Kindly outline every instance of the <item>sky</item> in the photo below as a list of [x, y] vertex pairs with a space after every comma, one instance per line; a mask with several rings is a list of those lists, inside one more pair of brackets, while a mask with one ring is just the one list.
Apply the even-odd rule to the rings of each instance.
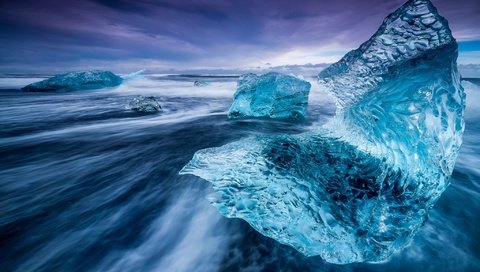
[[[244, 69], [259, 67], [329, 63], [337, 61], [348, 51], [356, 48], [376, 31], [385, 17], [403, 4], [407, 0], [276, 0], [78, 0], [2, 0], [0, 4], [0, 72], [49, 72], [84, 69], [106, 69], [119, 72], [141, 69], [158, 71], [200, 69]], [[480, 0], [432, 0], [441, 15], [447, 18], [460, 47], [459, 64], [480, 70]]]

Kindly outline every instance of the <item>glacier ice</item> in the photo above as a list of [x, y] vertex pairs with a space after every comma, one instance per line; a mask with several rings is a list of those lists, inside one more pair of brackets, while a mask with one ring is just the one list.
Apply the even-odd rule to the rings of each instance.
[[91, 71], [71, 72], [60, 74], [39, 82], [33, 83], [22, 88], [22, 91], [35, 92], [61, 92], [85, 90], [90, 90], [117, 86], [123, 83], [123, 78], [109, 71], [93, 70]]
[[271, 72], [260, 76], [251, 73], [242, 75], [239, 79], [236, 93], [234, 95], [234, 100], [228, 112], [228, 117], [232, 119], [241, 119], [253, 117], [263, 117], [279, 119], [298, 119], [305, 118], [307, 113], [308, 95], [311, 87], [310, 83], [295, 77], [274, 72]]
[[159, 103], [155, 97], [151, 96], [138, 96], [133, 99], [129, 104], [128, 108], [134, 111], [142, 113], [152, 113], [161, 111], [162, 109]]
[[221, 146], [198, 151], [180, 173], [195, 175], [211, 182], [216, 194], [210, 198], [211, 203], [226, 217], [244, 219], [259, 232], [280, 242], [289, 245], [308, 256], [319, 255], [328, 262], [342, 264], [357, 262], [377, 262], [386, 260], [395, 252], [405, 247], [424, 223], [430, 210], [447, 187], [461, 143], [464, 125], [465, 96], [457, 69], [457, 44], [445, 20], [428, 0], [410, 0], [386, 18], [378, 30], [370, 39], [319, 74], [319, 82], [329, 89], [337, 101], [337, 114], [325, 125], [299, 135], [256, 136]]

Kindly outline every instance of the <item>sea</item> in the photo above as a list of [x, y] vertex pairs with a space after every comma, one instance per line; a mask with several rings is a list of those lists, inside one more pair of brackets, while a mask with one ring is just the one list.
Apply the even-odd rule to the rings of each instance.
[[[281, 244], [256, 232], [244, 220], [223, 218], [206, 199], [213, 191], [208, 182], [193, 176], [177, 174], [198, 149], [218, 146], [253, 135], [268, 134], [297, 134], [323, 124], [335, 114], [335, 103], [315, 82], [314, 77], [306, 77], [313, 85], [310, 96], [308, 119], [295, 122], [259, 120], [228, 121], [226, 114], [236, 88], [237, 76], [153, 74], [130, 80], [116, 88], [65, 93], [27, 93], [20, 90], [24, 85], [44, 79], [47, 75], [11, 74], [0, 76], [0, 271], [103, 271], [370, 271], [480, 271], [480, 88], [478, 79], [463, 80], [463, 85], [467, 94], [466, 125], [462, 147], [449, 186], [430, 213], [429, 219], [416, 235], [414, 241], [386, 262], [373, 264], [361, 263], [338, 265], [326, 263], [319, 257], [306, 257], [289, 246]], [[141, 114], [128, 109], [129, 102], [139, 95], [156, 97], [163, 111], [155, 114]], [[195, 79], [207, 82], [203, 87], [194, 86]]]

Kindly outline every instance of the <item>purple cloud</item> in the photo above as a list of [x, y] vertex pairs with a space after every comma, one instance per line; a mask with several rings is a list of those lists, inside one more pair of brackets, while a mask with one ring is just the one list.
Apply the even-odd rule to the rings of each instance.
[[[331, 62], [341, 56], [342, 52], [355, 48], [373, 34], [385, 16], [401, 5], [405, 0], [370, 0], [366, 1], [344, 0], [327, 0], [323, 1], [309, 0], [298, 2], [283, 0], [274, 1], [236, 0], [217, 1], [213, 0], [160, 1], [148, 0], [96, 0], [70, 1], [48, 0], [41, 1], [18, 0], [0, 2], [0, 70], [6, 72], [27, 68], [44, 72], [50, 69], [72, 69], [89, 68], [116, 63], [136, 69], [147, 63], [153, 67], [163, 68], [172, 67], [224, 68], [258, 66], [269, 62], [275, 65]], [[462, 0], [456, 1], [438, 0], [433, 2], [442, 14], [449, 20], [455, 36], [460, 40], [480, 40], [479, 20], [480, 4], [477, 0]]]

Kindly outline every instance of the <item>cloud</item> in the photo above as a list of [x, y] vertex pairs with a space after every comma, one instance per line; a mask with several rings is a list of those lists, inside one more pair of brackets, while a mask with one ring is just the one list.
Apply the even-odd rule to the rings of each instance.
[[458, 65], [459, 71], [462, 77], [465, 78], [480, 78], [480, 63], [478, 64], [468, 64], [466, 65], [462, 64]]
[[[0, 70], [6, 72], [14, 69], [37, 69], [41, 72], [50, 69], [74, 69], [86, 66], [93, 67], [111, 63], [114, 67], [146, 63], [158, 65], [159, 69], [169, 66], [177, 69], [204, 68], [214, 69], [255, 67], [268, 62], [275, 66], [279, 65], [330, 62], [336, 61], [346, 52], [357, 47], [373, 34], [385, 16], [402, 4], [404, 0], [385, 1], [381, 0], [358, 1], [354, 0], [306, 0], [299, 3], [287, 0], [267, 1], [245, 0], [241, 1], [229, 0], [220, 1], [210, 0], [136, 0], [73, 0], [69, 1], [51, 0], [38, 1], [28, 0], [18, 0], [0, 2]], [[474, 40], [480, 37], [478, 22], [479, 5], [476, 0], [461, 0], [457, 1], [437, 0], [436, 4], [442, 14], [448, 18], [455, 35], [461, 40]], [[469, 55], [465, 55], [461, 62], [467, 64]]]

